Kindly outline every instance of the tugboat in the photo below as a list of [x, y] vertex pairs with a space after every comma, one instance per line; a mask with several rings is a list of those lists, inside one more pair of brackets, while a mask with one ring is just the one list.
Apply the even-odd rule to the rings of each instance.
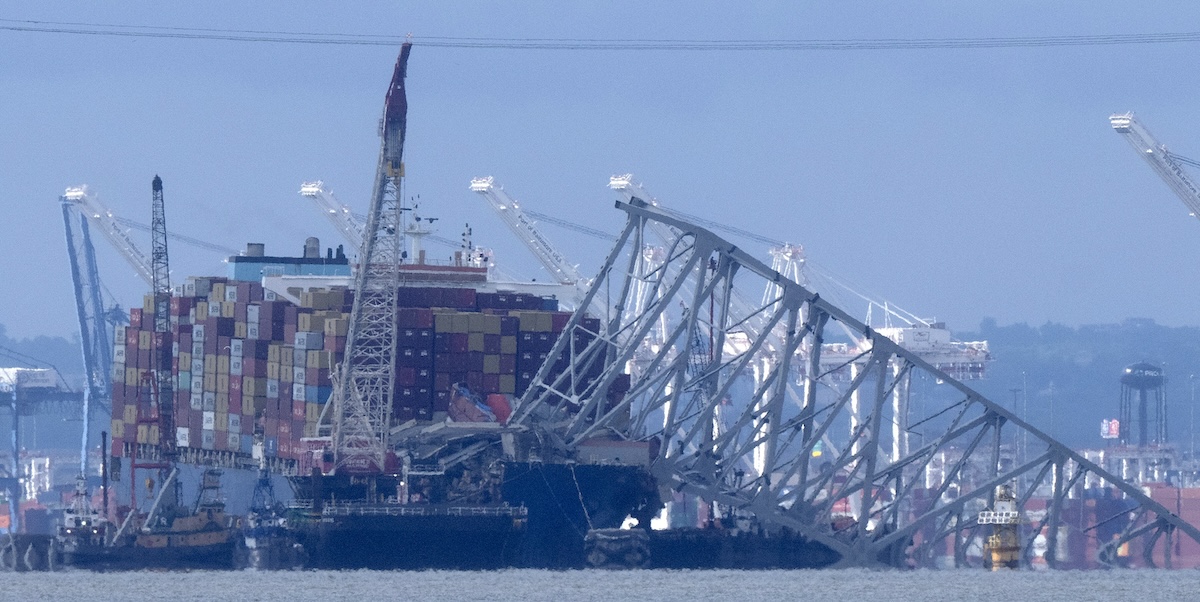
[[[183, 568], [208, 569], [234, 568], [237, 551], [240, 543], [240, 520], [225, 514], [225, 506], [220, 493], [220, 469], [205, 469], [196, 503], [189, 509], [178, 504], [179, 488], [178, 471], [175, 467], [163, 484], [153, 505], [147, 513], [130, 512], [120, 527], [109, 537], [111, 522], [92, 523], [91, 515], [73, 515], [59, 532], [58, 543], [65, 565], [100, 570], [158, 568], [178, 569]], [[86, 529], [85, 523], [97, 525]]]
[[259, 449], [259, 472], [250, 507], [242, 533], [245, 551], [241, 564], [246, 567], [261, 570], [296, 569], [304, 568], [305, 562], [304, 548], [292, 535], [288, 528], [283, 504], [276, 501], [270, 472], [266, 467], [265, 456]]

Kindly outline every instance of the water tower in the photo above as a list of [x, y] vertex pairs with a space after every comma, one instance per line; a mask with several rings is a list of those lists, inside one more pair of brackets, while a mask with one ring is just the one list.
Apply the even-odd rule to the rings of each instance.
[[[1126, 367], [1121, 378], [1121, 387], [1119, 437], [1120, 443], [1125, 446], [1134, 445], [1141, 447], [1165, 444], [1167, 440], [1167, 427], [1164, 388], [1165, 379], [1162, 368], [1143, 362]], [[1153, 409], [1153, 420], [1148, 416]], [[1133, 428], [1136, 424], [1136, 434]]]

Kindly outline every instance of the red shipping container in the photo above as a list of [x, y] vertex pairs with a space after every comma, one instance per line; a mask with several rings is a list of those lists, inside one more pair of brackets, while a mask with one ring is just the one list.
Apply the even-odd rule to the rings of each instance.
[[425, 307], [404, 307], [398, 313], [398, 325], [402, 328], [428, 329], [433, 328], [434, 319], [432, 310]]
[[484, 352], [488, 354], [497, 354], [501, 353], [501, 339], [502, 335], [498, 335], [484, 334]]
[[239, 393], [236, 398], [231, 393], [229, 401], [229, 414], [242, 414], [243, 400], [240, 393]]
[[110, 455], [113, 457], [124, 457], [124, 440], [121, 438], [114, 438], [111, 439], [111, 444]]
[[304, 421], [306, 416], [306, 402], [302, 401], [294, 401], [292, 404], [292, 415], [291, 419], [294, 420]]
[[231, 395], [236, 392], [240, 397], [242, 390], [242, 378], [232, 377], [229, 380], [229, 392]]
[[499, 374], [483, 374], [482, 377], [480, 392], [490, 394], [499, 392]]
[[482, 390], [483, 386], [483, 374], [479, 371], [470, 371], [466, 373], [465, 385], [473, 392], [477, 392]]
[[143, 318], [143, 312], [142, 308], [130, 308], [130, 327], [136, 329], [141, 329]]
[[500, 374], [513, 374], [516, 370], [516, 355], [500, 355]]
[[412, 386], [416, 384], [416, 369], [412, 367], [398, 367], [396, 374], [396, 384], [399, 386]]
[[125, 343], [127, 348], [131, 347], [136, 350], [139, 342], [139, 330], [131, 326], [126, 330]]
[[562, 332], [566, 326], [572, 314], [567, 312], [556, 312], [551, 315], [552, 327], [552, 332]]

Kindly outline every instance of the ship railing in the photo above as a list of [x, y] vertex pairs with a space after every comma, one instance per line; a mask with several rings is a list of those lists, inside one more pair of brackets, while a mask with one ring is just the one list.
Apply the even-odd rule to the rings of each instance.
[[523, 506], [451, 506], [395, 505], [389, 504], [349, 503], [326, 503], [322, 509], [322, 516], [496, 516], [506, 516], [523, 517], [528, 515], [528, 509]]

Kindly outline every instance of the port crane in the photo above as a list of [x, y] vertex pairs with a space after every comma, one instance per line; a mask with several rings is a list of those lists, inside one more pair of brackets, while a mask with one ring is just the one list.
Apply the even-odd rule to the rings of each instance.
[[1150, 166], [1184, 204], [1192, 216], [1200, 220], [1200, 188], [1185, 171], [1183, 166], [1200, 167], [1200, 163], [1172, 152], [1163, 144], [1157, 140], [1131, 112], [1110, 115], [1110, 124]]
[[[73, 287], [85, 373], [83, 408], [84, 426], [81, 465], [86, 473], [88, 424], [93, 409], [107, 415], [111, 409], [113, 348], [112, 328], [128, 321], [120, 307], [104, 305], [104, 285], [100, 278], [91, 233], [94, 229], [100, 231], [138, 276], [150, 286], [154, 285], [154, 256], [145, 254], [130, 234], [130, 228], [151, 232], [154, 239], [153, 227], [116, 215], [85, 185], [67, 188], [59, 199], [63, 217], [65, 237]], [[164, 230], [166, 237], [205, 249], [235, 256], [237, 251], [218, 245]]]
[[[311, 199], [318, 210], [330, 220], [332, 224], [351, 248], [361, 252], [363, 238], [362, 234], [366, 226], [366, 217], [354, 212], [347, 206], [341, 203], [322, 180], [302, 182], [300, 193], [303, 197]], [[420, 235], [423, 240], [428, 240], [452, 248], [465, 248], [469, 245], [466, 240], [458, 242], [439, 236], [423, 229]], [[488, 250], [480, 254], [473, 256], [468, 260], [479, 263], [479, 267], [496, 268], [490, 262], [491, 254]]]
[[[564, 355], [577, 370], [556, 374], [544, 365], [515, 406], [510, 423], [531, 430], [511, 447], [514, 456], [570, 460], [587, 440], [603, 434], [646, 444], [651, 456], [650, 470], [661, 487], [696, 496], [721, 508], [721, 519], [750, 520], [768, 532], [785, 527], [832, 550], [844, 566], [927, 566], [949, 545], [957, 566], [968, 564], [967, 549], [982, 533], [979, 516], [994, 504], [996, 486], [1016, 482], [1025, 484], [1012, 506], [1022, 514], [1037, 488], [1050, 491], [1047, 509], [1022, 536], [1023, 564], [1028, 567], [1034, 537], [1046, 533], [1046, 563], [1055, 568], [1060, 526], [1100, 534], [1099, 559], [1111, 564], [1124, 544], [1138, 539], [1149, 552], [1174, 532], [1200, 542], [1200, 532], [1139, 489], [1044, 433], [935, 365], [705, 228], [676, 217], [636, 197], [616, 204], [628, 219], [585, 299], [617, 290], [617, 305], [631, 305], [635, 280], [648, 277], [660, 300], [634, 316], [615, 315], [598, 338], [581, 345], [583, 312], [574, 313], [549, 355]], [[890, 398], [902, 380], [916, 373], [943, 384], [944, 401], [924, 407], [916, 418], [935, 433], [896, 458], [884, 453], [894, 435], [887, 426], [899, 419]], [[1130, 508], [1120, 524], [1110, 525], [1111, 517], [1096, 517], [1093, 524], [1076, 524], [1063, 516], [1067, 499], [1077, 497], [1084, 481], [1110, 483]], [[839, 386], [822, 366], [820, 341], [835, 323], [870, 342], [851, 381]], [[792, 361], [775, 362], [745, 399], [730, 395], [768, 350], [768, 333], [777, 331], [779, 352], [788, 358], [806, 346], [803, 398], [798, 408], [784, 404], [784, 383], [794, 378]], [[666, 243], [665, 265], [647, 275], [638, 270], [644, 236], [657, 225], [678, 233]], [[674, 312], [664, 344], [638, 373], [626, 377], [626, 366], [664, 313]], [[778, 285], [779, 297], [743, 308], [730, 302], [735, 276], [739, 286]], [[698, 337], [725, 351], [705, 361], [670, 348]], [[1012, 459], [1001, 443], [1013, 432], [1029, 436], [1031, 457]], [[859, 426], [846, 437], [827, 437], [850, 421], [850, 401], [860, 395]], [[716, 299], [711, 312], [678, 311], [708, 297]], [[763, 470], [758, 474], [738, 474], [757, 454]], [[613, 397], [613, 384], [630, 377], [628, 392]], [[742, 325], [756, 315], [765, 327], [748, 333]], [[598, 378], [578, 379], [592, 364], [601, 367]], [[727, 341], [742, 336], [744, 342], [731, 353]], [[721, 430], [710, 426], [717, 415], [724, 415]]]
[[332, 443], [334, 456], [334, 470], [352, 473], [377, 473], [385, 470], [389, 448], [389, 424], [395, 384], [395, 368], [397, 349], [397, 301], [402, 233], [404, 229], [402, 210], [403, 147], [406, 129], [407, 103], [404, 83], [411, 43], [405, 42], [401, 48], [386, 98], [380, 132], [382, 140], [370, 207], [365, 225], [360, 255], [361, 266], [355, 277], [355, 294], [351, 312], [344, 359], [338, 368], [331, 401], [333, 405]]

